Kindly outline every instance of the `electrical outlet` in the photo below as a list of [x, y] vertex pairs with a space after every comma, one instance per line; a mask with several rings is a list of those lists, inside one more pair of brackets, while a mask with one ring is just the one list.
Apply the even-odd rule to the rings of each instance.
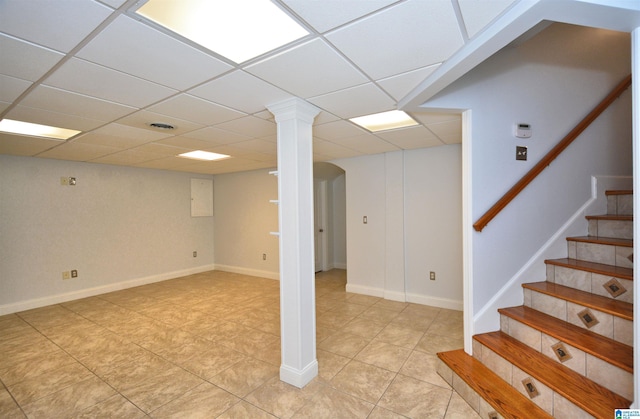
[[60, 185], [64, 186], [68, 186], [69, 184], [69, 178], [67, 177], [61, 177], [60, 180]]
[[78, 276], [78, 271], [76, 270], [71, 270], [71, 278], [77, 278]]
[[433, 271], [431, 271], [430, 274], [430, 280], [435, 281], [436, 279], [436, 273]]
[[62, 279], [65, 280], [70, 279], [71, 277], [71, 275], [69, 271], [64, 271], [62, 274]]
[[263, 261], [266, 260], [267, 260], [267, 256], [266, 253], [263, 253], [262, 257]]
[[196, 258], [197, 256], [197, 251], [193, 251], [193, 257]]

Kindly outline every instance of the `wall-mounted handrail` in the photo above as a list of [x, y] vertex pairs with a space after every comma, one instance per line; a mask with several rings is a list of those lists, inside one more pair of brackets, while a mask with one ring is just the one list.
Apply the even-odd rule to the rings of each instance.
[[510, 189], [483, 215], [473, 225], [474, 229], [479, 232], [503, 209], [557, 157], [606, 109], [631, 85], [631, 74], [623, 80], [571, 131], [552, 149]]

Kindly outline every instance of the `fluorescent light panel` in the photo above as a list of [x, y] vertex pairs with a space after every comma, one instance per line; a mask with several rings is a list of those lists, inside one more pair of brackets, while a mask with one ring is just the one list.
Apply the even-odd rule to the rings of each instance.
[[150, 0], [135, 12], [140, 15], [235, 62], [240, 63], [308, 35], [306, 30], [269, 0]]
[[0, 131], [3, 132], [22, 135], [39, 137], [56, 139], [61, 140], [66, 140], [80, 133], [81, 131], [74, 130], [50, 126], [13, 120], [9, 119], [2, 119], [0, 122]]
[[353, 118], [349, 119], [354, 123], [372, 132], [388, 130], [418, 125], [418, 123], [407, 114], [405, 112], [397, 110], [390, 111]]
[[179, 153], [179, 157], [187, 158], [191, 159], [208, 161], [212, 161], [224, 159], [231, 157], [228, 155], [220, 154], [216, 153], [199, 150], [194, 151], [180, 154]]

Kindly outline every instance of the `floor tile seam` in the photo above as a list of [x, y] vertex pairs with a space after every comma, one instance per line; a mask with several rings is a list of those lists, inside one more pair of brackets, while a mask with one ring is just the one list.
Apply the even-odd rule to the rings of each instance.
[[[378, 399], [374, 403], [359, 396], [340, 389], [336, 387], [331, 383], [338, 374], [335, 375], [329, 382], [329, 386], [333, 389], [343, 394], [356, 398], [374, 406], [378, 406], [378, 404], [395, 381], [400, 373], [387, 370], [385, 370], [393, 373], [394, 375]], [[387, 408], [384, 409], [392, 411], [391, 410]], [[393, 411], [395, 413], [400, 414], [397, 412]], [[360, 362], [362, 361], [354, 360]], [[366, 364], [369, 365], [371, 364]], [[380, 368], [382, 367], [377, 367]]]
[[21, 411], [25, 418], [27, 418], [26, 412], [24, 411], [23, 406], [21, 406], [15, 398], [14, 396], [9, 390], [2, 380], [0, 378], [0, 384], [4, 390], [13, 401], [15, 405]]

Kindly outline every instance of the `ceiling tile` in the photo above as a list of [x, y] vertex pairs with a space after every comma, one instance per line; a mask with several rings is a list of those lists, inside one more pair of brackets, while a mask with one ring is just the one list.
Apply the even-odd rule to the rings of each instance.
[[207, 127], [184, 134], [184, 137], [205, 141], [217, 144], [229, 144], [249, 140], [251, 137], [212, 127]]
[[3, 57], [14, 57], [11, 59], [4, 59], [0, 60], [0, 74], [7, 75], [31, 81], [37, 81], [64, 57], [62, 54], [28, 43], [0, 34], [0, 49]]
[[82, 60], [74, 58], [63, 64], [54, 74], [47, 78], [44, 82], [47, 85], [90, 96], [97, 97], [114, 102], [141, 108], [161, 100], [176, 93], [176, 90], [113, 70], [105, 67]]
[[376, 135], [388, 142], [393, 144], [402, 149], [413, 149], [443, 145], [443, 142], [429, 130], [422, 126], [418, 126], [403, 129], [399, 129], [376, 133]]
[[10, 102], [6, 102], [0, 101], [0, 112], [4, 112], [11, 104]]
[[353, 157], [359, 155], [357, 151], [332, 142], [314, 138], [313, 143], [313, 148], [314, 154], [317, 153], [325, 155], [330, 157], [331, 159]]
[[37, 0], [17, 1], [0, 1], [0, 27], [4, 32], [26, 40], [64, 52], [68, 52], [93, 31], [95, 27], [107, 18], [113, 11], [107, 7], [92, 1], [63, 1]]
[[476, 0], [458, 0], [458, 2], [460, 9], [469, 38], [474, 36], [513, 3], [515, 0], [493, 0], [480, 2]]
[[188, 168], [193, 163], [187, 159], [182, 158], [174, 156], [165, 157], [157, 159], [144, 162], [137, 163], [133, 166], [140, 167], [157, 169], [172, 170], [180, 170], [189, 171]]
[[282, 101], [292, 97], [292, 95], [274, 86], [243, 71], [238, 70], [202, 85], [188, 92], [189, 93], [207, 100], [217, 103], [251, 114], [264, 110], [266, 105]]
[[0, 133], [0, 154], [5, 154], [27, 156], [33, 156], [57, 145], [61, 144], [62, 141], [33, 137], [22, 136], [3, 133]]
[[27, 107], [19, 105], [10, 110], [5, 116], [11, 119], [27, 122], [42, 124], [83, 131], [88, 131], [99, 127], [105, 124], [105, 121], [101, 121], [70, 114], [64, 114], [57, 112]]
[[92, 144], [88, 144], [73, 142], [66, 142], [54, 148], [39, 154], [38, 157], [58, 159], [81, 161], [87, 161], [111, 154], [120, 150], [116, 147], [110, 147], [102, 145]]
[[217, 146], [221, 144], [211, 141], [201, 140], [202, 139], [189, 138], [185, 136], [174, 136], [169, 138], [157, 141], [156, 143], [158, 144], [171, 146], [183, 148], [191, 150], [207, 150], [212, 147]]
[[[181, 135], [187, 132], [203, 128], [203, 125], [181, 119], [143, 110], [144, 111], [139, 111], [118, 120], [119, 124], [127, 125], [132, 127], [145, 129], [156, 132], [174, 135]], [[174, 126], [174, 129], [170, 130], [164, 130], [152, 127], [148, 125], [155, 122], [164, 123]]]
[[205, 125], [213, 125], [239, 118], [247, 114], [186, 94], [181, 94], [148, 108], [149, 111], [174, 117]]
[[272, 142], [259, 139], [255, 139], [246, 141], [234, 143], [233, 145], [234, 147], [243, 148], [261, 153], [271, 154], [273, 155], [277, 153], [277, 144]]
[[450, 121], [434, 124], [428, 125], [428, 129], [438, 136], [442, 141], [448, 144], [457, 143], [461, 143], [462, 133], [462, 127], [460, 121]]
[[0, 101], [11, 103], [21, 95], [25, 91], [30, 87], [32, 83], [28, 81], [17, 78], [4, 75], [0, 74]]
[[234, 133], [254, 138], [264, 137], [277, 134], [276, 124], [253, 116], [247, 116], [242, 118], [216, 125], [217, 128], [233, 132]]
[[343, 118], [349, 118], [381, 112], [395, 109], [396, 102], [380, 89], [372, 83], [367, 84], [308, 99], [310, 102], [325, 110]]
[[74, 138], [73, 142], [110, 146], [117, 147], [121, 149], [128, 149], [139, 145], [166, 138], [168, 134], [130, 127], [118, 124], [110, 124], [106, 126]]
[[118, 8], [123, 5], [126, 1], [127, 0], [98, 0], [101, 2], [110, 6], [114, 8]]
[[445, 122], [457, 121], [461, 125], [461, 115], [458, 113], [436, 113], [438, 112], [430, 113], [412, 112], [411, 115], [413, 118], [428, 126], [431, 124], [435, 124]]
[[144, 153], [152, 154], [158, 156], [158, 158], [177, 156], [182, 153], [193, 151], [189, 148], [179, 147], [157, 143], [148, 143], [135, 147], [133, 150]]
[[326, 35], [327, 39], [332, 43], [366, 73], [374, 79], [380, 79], [444, 61], [463, 45], [463, 40], [454, 10], [450, 0], [411, 0], [388, 8], [382, 13], [377, 13]]
[[33, 90], [22, 100], [21, 104], [30, 107], [75, 115], [86, 118], [92, 118], [104, 121], [110, 121], [128, 114], [137, 110], [135, 108], [71, 92], [51, 87], [40, 85]]
[[367, 78], [334, 50], [319, 38], [259, 62], [246, 68], [247, 71], [268, 82], [278, 86], [295, 96], [306, 98], [327, 93], [367, 82]]
[[219, 75], [231, 69], [230, 65], [152, 28], [125, 16], [120, 16], [76, 55], [82, 58], [157, 83], [179, 90], [185, 90]]
[[379, 138], [372, 134], [364, 134], [357, 136], [339, 140], [339, 144], [345, 147], [350, 148], [364, 154], [375, 154], [396, 151], [400, 148]]
[[314, 137], [328, 140], [332, 140], [356, 136], [367, 133], [368, 132], [347, 121], [341, 120], [337, 121], [313, 126], [313, 133]]
[[134, 149], [130, 150], [127, 150], [96, 158], [91, 160], [93, 162], [106, 164], [125, 165], [131, 165], [148, 161], [153, 160], [160, 158], [158, 155], [152, 153], [137, 151]]
[[387, 92], [397, 101], [399, 101], [403, 98], [440, 66], [436, 64], [398, 75], [383, 79], [377, 81], [377, 84], [383, 88]]
[[378, 0], [356, 1], [335, 0], [325, 1], [293, 0], [283, 0], [284, 3], [319, 32], [324, 32], [328, 30], [344, 24], [398, 1], [399, 0]]

